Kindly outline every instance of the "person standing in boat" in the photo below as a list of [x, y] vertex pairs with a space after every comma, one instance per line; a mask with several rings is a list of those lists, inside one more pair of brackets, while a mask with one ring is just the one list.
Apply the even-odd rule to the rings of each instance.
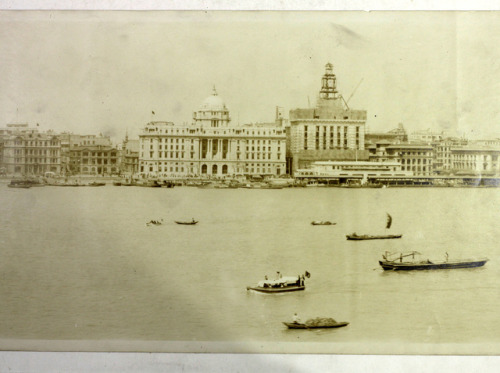
[[293, 323], [298, 324], [300, 323], [300, 319], [297, 314], [298, 313], [294, 313], [292, 320]]

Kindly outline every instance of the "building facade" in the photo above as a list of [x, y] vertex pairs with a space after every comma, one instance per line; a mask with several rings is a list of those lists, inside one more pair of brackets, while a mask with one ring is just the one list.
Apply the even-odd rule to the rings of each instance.
[[475, 145], [469, 145], [471, 146], [457, 147], [451, 149], [452, 164], [453, 172], [457, 174], [471, 174], [494, 175], [500, 174], [500, 164], [499, 160], [500, 152], [500, 147], [491, 147]]
[[84, 147], [93, 147], [97, 146], [104, 147], [112, 147], [111, 139], [107, 136], [86, 135], [82, 135], [70, 133], [61, 133], [59, 136], [61, 140], [61, 156], [62, 172], [67, 175], [77, 174], [82, 170], [81, 164], [76, 164], [78, 151]]
[[120, 173], [125, 176], [133, 176], [139, 172], [139, 149], [140, 147], [139, 140], [130, 140], [127, 135], [125, 139], [122, 144], [121, 150]]
[[76, 147], [71, 149], [69, 159], [70, 157], [69, 168], [70, 174], [77, 175], [108, 176], [111, 176], [119, 174], [120, 164], [120, 156], [119, 152], [116, 148], [109, 146], [102, 146], [90, 146]]
[[3, 171], [7, 174], [14, 174], [29, 176], [43, 176], [47, 172], [60, 173], [61, 169], [61, 146], [59, 137], [53, 131], [40, 132], [36, 129], [31, 129], [24, 125], [18, 130], [12, 129], [2, 135], [3, 148], [2, 161], [2, 165]]
[[375, 179], [381, 177], [402, 177], [413, 176], [412, 171], [403, 171], [400, 163], [392, 161], [319, 161], [311, 163], [308, 169], [300, 169], [296, 170], [295, 177], [300, 180], [330, 180], [334, 179], [339, 181], [339, 183], [351, 182], [357, 180], [360, 185], [367, 184], [371, 179]]
[[416, 176], [428, 176], [433, 174], [433, 162], [434, 154], [432, 145], [422, 144], [418, 145], [414, 144], [391, 144], [387, 142], [380, 142], [369, 147], [370, 157], [370, 161], [394, 161], [400, 163], [402, 171], [407, 171], [411, 172]]
[[139, 137], [139, 175], [144, 178], [157, 178], [170, 179], [195, 177], [218, 178], [245, 176], [278, 176], [285, 173], [286, 135], [280, 120], [270, 124], [232, 125], [229, 110], [214, 88], [212, 95], [205, 99], [199, 109], [193, 113], [193, 123], [188, 125], [176, 125], [171, 122], [151, 122], [146, 125]]
[[460, 148], [467, 145], [467, 140], [456, 138], [446, 138], [441, 141], [436, 142], [432, 143], [434, 151], [433, 170], [435, 174], [450, 174], [454, 168], [453, 164], [452, 149]]
[[290, 110], [289, 117], [290, 128], [289, 133], [289, 147], [287, 154], [289, 172], [293, 174], [297, 169], [306, 168], [313, 162], [331, 160], [345, 160], [368, 159], [368, 154], [364, 149], [364, 141], [367, 112], [363, 110], [353, 110], [348, 107], [342, 96], [337, 90], [336, 77], [333, 71], [333, 65], [329, 63], [325, 65], [325, 73], [322, 78], [322, 84], [316, 108], [302, 108]]

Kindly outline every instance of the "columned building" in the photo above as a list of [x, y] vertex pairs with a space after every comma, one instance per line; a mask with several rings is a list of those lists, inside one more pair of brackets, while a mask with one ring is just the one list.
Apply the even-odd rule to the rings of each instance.
[[322, 78], [322, 84], [317, 104], [314, 108], [302, 108], [290, 110], [289, 116], [290, 130], [289, 148], [287, 152], [287, 158], [289, 173], [293, 174], [295, 170], [306, 168], [314, 161], [343, 160], [368, 160], [368, 153], [364, 148], [365, 127], [367, 115], [365, 110], [351, 110], [337, 89], [336, 76], [333, 72], [333, 65], [329, 62], [325, 67], [325, 73]]
[[500, 172], [500, 164], [499, 160], [500, 154], [500, 147], [475, 146], [473, 145], [464, 147], [451, 149], [451, 154], [453, 171], [459, 174], [471, 174], [498, 175]]
[[2, 160], [4, 169], [7, 174], [35, 175], [42, 176], [47, 172], [61, 173], [61, 161], [60, 156], [61, 146], [59, 137], [50, 131], [46, 132], [39, 132], [35, 129], [13, 132], [3, 138], [3, 155]]
[[198, 110], [193, 113], [193, 123], [189, 125], [176, 125], [171, 122], [151, 122], [146, 125], [139, 137], [140, 142], [139, 157], [139, 173], [141, 177], [170, 179], [195, 177], [218, 178], [245, 176], [278, 176], [285, 173], [286, 135], [280, 120], [269, 124], [232, 125], [228, 109], [214, 88], [212, 95], [205, 99]]

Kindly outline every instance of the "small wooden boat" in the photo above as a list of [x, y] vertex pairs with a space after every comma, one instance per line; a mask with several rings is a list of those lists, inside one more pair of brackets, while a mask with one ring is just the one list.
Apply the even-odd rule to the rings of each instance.
[[195, 225], [199, 222], [194, 220], [190, 221], [175, 221], [176, 224], [183, 225]]
[[268, 293], [279, 293], [295, 291], [305, 290], [305, 277], [310, 278], [310, 273], [306, 271], [303, 275], [283, 277], [278, 271], [277, 274], [277, 278], [273, 280], [269, 280], [266, 275], [265, 280], [261, 281], [255, 286], [248, 286], [246, 290], [251, 290], [259, 292]]
[[13, 179], [8, 185], [9, 188], [21, 188], [26, 189], [30, 188], [34, 186], [44, 186], [45, 184], [38, 182], [40, 181], [29, 179]]
[[339, 322], [335, 324], [324, 325], [312, 326], [307, 326], [307, 325], [303, 323], [283, 322], [283, 324], [287, 326], [290, 329], [313, 329], [332, 328], [336, 328], [343, 327], [349, 325], [349, 322]]
[[[397, 239], [402, 237], [402, 234], [393, 234], [371, 235], [359, 235], [355, 233], [351, 233], [353, 234], [346, 235], [347, 240], [364, 240], [385, 239]], [[387, 218], [386, 229], [390, 229], [392, 223], [392, 219], [391, 215], [387, 213]]]
[[262, 184], [261, 189], [283, 189], [283, 186], [279, 185], [269, 184], [265, 184], [267, 185], [263, 185]]
[[[454, 269], [469, 268], [482, 267], [489, 259], [485, 258], [477, 259], [453, 260], [448, 260], [448, 255], [446, 252], [446, 259], [443, 261], [415, 260], [415, 255], [419, 255], [421, 254], [415, 251], [408, 253], [401, 253], [391, 254], [387, 252], [383, 255], [383, 260], [379, 261], [379, 263], [384, 270], [423, 270], [446, 269]], [[404, 258], [408, 258], [410, 257], [413, 259], [403, 261]], [[391, 256], [396, 259], [390, 259], [389, 256]]]
[[388, 235], [357, 235], [356, 233], [352, 233], [354, 234], [346, 235], [347, 240], [365, 240], [384, 239], [397, 239], [402, 237], [402, 234]]
[[159, 220], [152, 220], [146, 223], [147, 226], [154, 225], [162, 225], [163, 221], [163, 219]]
[[336, 225], [336, 223], [333, 223], [329, 221], [313, 221], [312, 220], [311, 225]]
[[7, 185], [10, 188], [19, 188], [26, 189], [31, 188], [31, 186], [30, 184], [18, 183], [11, 183]]
[[318, 317], [316, 318], [307, 320], [304, 324], [296, 321], [294, 322], [282, 322], [290, 329], [309, 329], [332, 328], [337, 328], [347, 326], [350, 322], [338, 322], [331, 318]]
[[96, 181], [89, 183], [88, 186], [96, 187], [100, 186], [104, 186], [107, 184], [103, 182], [94, 182]]

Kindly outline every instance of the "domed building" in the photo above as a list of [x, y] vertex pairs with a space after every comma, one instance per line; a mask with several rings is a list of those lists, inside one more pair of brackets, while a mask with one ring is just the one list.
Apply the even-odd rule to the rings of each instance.
[[194, 122], [204, 128], [209, 128], [228, 127], [230, 122], [229, 110], [227, 109], [226, 105], [221, 97], [219, 97], [216, 90], [214, 86], [212, 95], [206, 98], [200, 106], [197, 112], [193, 112], [193, 118]]
[[281, 112], [274, 123], [243, 125], [231, 125], [230, 113], [224, 101], [218, 94], [214, 86], [211, 96], [207, 97], [193, 114], [192, 124], [176, 125], [171, 122], [149, 122], [140, 134], [139, 177], [169, 180], [193, 178], [222, 179], [251, 176], [267, 177], [285, 174], [286, 170], [285, 156], [286, 148], [286, 133], [282, 125]]

